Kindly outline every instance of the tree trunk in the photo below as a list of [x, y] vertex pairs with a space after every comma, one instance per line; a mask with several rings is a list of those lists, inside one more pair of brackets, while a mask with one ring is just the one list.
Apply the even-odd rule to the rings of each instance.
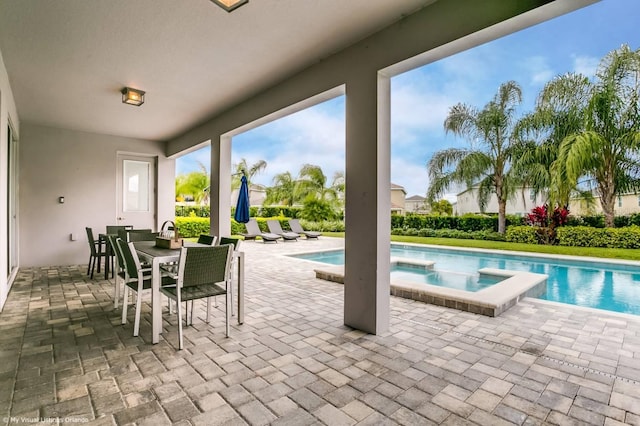
[[498, 232], [501, 234], [505, 234], [506, 228], [506, 205], [507, 201], [502, 199], [498, 199]]
[[611, 194], [610, 196], [602, 197], [601, 198], [602, 209], [604, 214], [605, 224], [606, 227], [614, 227], [615, 194]]
[[613, 176], [615, 174], [611, 171], [605, 175], [605, 182], [600, 183], [598, 190], [600, 196], [601, 204], [605, 219], [605, 227], [614, 227], [614, 220], [616, 196], [614, 187]]

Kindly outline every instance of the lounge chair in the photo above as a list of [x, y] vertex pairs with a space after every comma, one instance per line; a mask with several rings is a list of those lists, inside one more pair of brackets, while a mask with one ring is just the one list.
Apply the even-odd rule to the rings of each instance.
[[256, 237], [261, 237], [264, 242], [277, 242], [277, 240], [281, 238], [281, 236], [273, 233], [265, 233], [261, 231], [257, 222], [255, 219], [250, 219], [245, 225], [247, 232], [248, 233], [242, 234], [245, 239], [256, 239]]
[[289, 225], [291, 230], [296, 233], [305, 235], [307, 239], [316, 239], [323, 234], [321, 232], [313, 231], [305, 231], [301, 225], [298, 219], [290, 219], [289, 221]]
[[281, 226], [279, 220], [267, 220], [267, 225], [271, 233], [282, 236], [285, 241], [296, 241], [300, 236], [300, 234], [294, 232], [288, 231], [284, 231]]

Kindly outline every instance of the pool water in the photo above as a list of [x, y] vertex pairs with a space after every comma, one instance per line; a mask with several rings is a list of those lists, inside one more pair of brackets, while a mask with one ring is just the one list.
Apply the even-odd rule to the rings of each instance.
[[[547, 292], [542, 299], [586, 307], [631, 314], [640, 315], [640, 266], [597, 262], [536, 257], [517, 255], [474, 252], [439, 248], [421, 247], [392, 244], [391, 256], [396, 257], [435, 261], [434, 271], [421, 271], [414, 268], [408, 272], [402, 266], [399, 271], [392, 272], [392, 277], [415, 282], [421, 282], [471, 291], [479, 290], [478, 286], [492, 285], [493, 282], [481, 283], [476, 271], [483, 268], [493, 268], [531, 272], [548, 275]], [[336, 265], [344, 265], [344, 250], [298, 255], [294, 257]], [[441, 284], [434, 284], [433, 279]]]
[[503, 280], [505, 277], [497, 277], [482, 275], [475, 273], [435, 270], [425, 270], [424, 267], [420, 268], [402, 265], [397, 265], [391, 267], [391, 277], [394, 279], [421, 283], [474, 292], [486, 288]]

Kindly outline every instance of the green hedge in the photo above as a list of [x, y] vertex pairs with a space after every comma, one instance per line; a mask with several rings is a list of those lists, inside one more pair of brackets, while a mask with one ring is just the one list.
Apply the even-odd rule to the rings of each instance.
[[[185, 238], [192, 238], [197, 237], [201, 234], [209, 234], [210, 230], [210, 222], [209, 218], [193, 217], [176, 217], [175, 222], [181, 236]], [[344, 222], [340, 221], [333, 221], [311, 222], [300, 219], [300, 223], [305, 230], [313, 231], [338, 232], [344, 232]], [[269, 232], [266, 221], [270, 219], [275, 219], [280, 221], [281, 225], [284, 230], [289, 230], [288, 218], [279, 216], [264, 218], [260, 217], [256, 218], [258, 225], [263, 232]], [[236, 222], [232, 217], [231, 222], [231, 235], [238, 235], [246, 232], [245, 224]]]
[[419, 229], [415, 228], [394, 228], [391, 232], [392, 235], [417, 236], [424, 237], [450, 238], [501, 241], [505, 240], [504, 236], [496, 232], [487, 230], [477, 231], [466, 231], [451, 229], [441, 229], [423, 228]]
[[[489, 215], [467, 214], [460, 216], [427, 215], [411, 214], [405, 215], [392, 215], [391, 220], [391, 225], [392, 229], [397, 229], [401, 228], [408, 229], [444, 229], [464, 231], [468, 232], [477, 231], [497, 231], [498, 227], [498, 217], [495, 215]], [[507, 226], [520, 225], [524, 224], [524, 218], [509, 214], [506, 218]]]
[[584, 226], [568, 226], [557, 228], [557, 236], [559, 245], [567, 246], [588, 247], [625, 248], [640, 248], [640, 226], [636, 225], [620, 228], [596, 228]]
[[[604, 215], [589, 215], [587, 216], [569, 216], [567, 224], [569, 226], [585, 226], [599, 228], [604, 228], [605, 224]], [[617, 228], [627, 227], [633, 225], [640, 225], [640, 213], [633, 213], [635, 214], [616, 216], [614, 218], [614, 226]]]
[[210, 218], [194, 217], [176, 217], [175, 220], [176, 227], [178, 228], [179, 233], [182, 237], [189, 238], [197, 237], [201, 234], [210, 234]]

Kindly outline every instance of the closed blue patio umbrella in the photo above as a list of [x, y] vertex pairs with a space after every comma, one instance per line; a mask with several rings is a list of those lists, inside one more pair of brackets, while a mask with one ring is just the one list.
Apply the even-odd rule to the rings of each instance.
[[243, 175], [241, 179], [241, 185], [239, 190], [236, 208], [234, 218], [237, 222], [242, 223], [246, 223], [250, 220], [249, 203], [249, 194], [247, 180], [246, 176]]

